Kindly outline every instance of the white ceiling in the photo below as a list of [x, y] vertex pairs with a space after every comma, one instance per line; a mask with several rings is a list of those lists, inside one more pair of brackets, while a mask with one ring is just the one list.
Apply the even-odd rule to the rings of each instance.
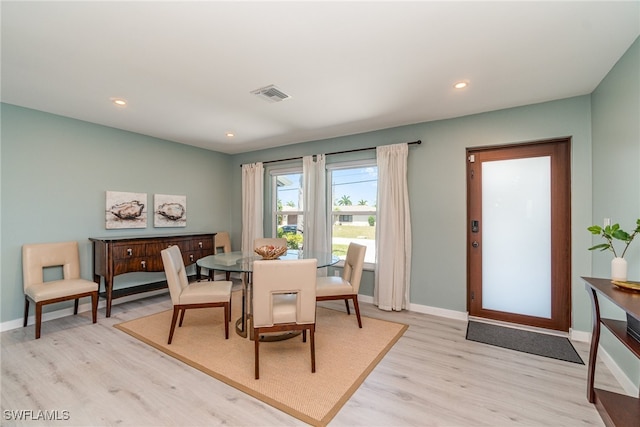
[[[268, 1], [186, 2], [58, 2], [2, 1], [2, 101], [9, 103], [230, 154], [472, 114], [591, 93], [640, 33], [640, 1], [564, 2], [456, 2]], [[249, 92], [273, 83], [292, 98], [278, 103], [268, 103]], [[114, 106], [109, 99], [122, 96], [130, 103], [124, 108]], [[455, 91], [452, 86], [457, 80], [469, 80], [469, 88]], [[235, 138], [225, 137], [226, 132], [235, 132]]]

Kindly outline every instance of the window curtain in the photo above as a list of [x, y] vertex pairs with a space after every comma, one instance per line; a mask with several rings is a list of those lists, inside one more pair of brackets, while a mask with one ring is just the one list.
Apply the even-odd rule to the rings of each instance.
[[264, 237], [263, 230], [263, 195], [264, 189], [263, 182], [264, 170], [262, 162], [251, 164], [246, 164], [242, 165], [242, 245], [241, 247], [242, 251], [253, 252], [254, 239]]
[[[318, 154], [314, 163], [313, 156], [303, 156], [303, 193], [304, 197], [303, 202], [304, 228], [304, 248], [316, 252], [330, 252], [328, 239], [329, 233], [327, 218], [325, 154]], [[326, 268], [318, 270], [319, 275], [326, 275]]]
[[410, 286], [411, 252], [412, 247], [409, 199], [408, 195], [407, 172], [408, 144], [404, 143], [377, 147], [378, 185], [376, 242], [376, 259], [374, 293], [374, 304], [381, 309], [389, 311], [398, 311], [409, 308], [410, 302]]

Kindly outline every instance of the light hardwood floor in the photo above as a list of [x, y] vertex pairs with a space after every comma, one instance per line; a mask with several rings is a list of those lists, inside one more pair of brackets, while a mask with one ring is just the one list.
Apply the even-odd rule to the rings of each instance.
[[[292, 426], [304, 423], [146, 345], [113, 327], [118, 323], [171, 308], [167, 294], [114, 305], [110, 319], [104, 318], [104, 309], [100, 309], [98, 324], [91, 324], [87, 313], [44, 322], [41, 340], [34, 340], [34, 326], [1, 333], [1, 425], [120, 426], [212, 426]], [[586, 400], [586, 366], [521, 353], [465, 340], [466, 322], [410, 312], [384, 312], [369, 304], [361, 303], [363, 315], [405, 323], [411, 326], [333, 419], [329, 426], [603, 426], [596, 409]], [[20, 422], [7, 418], [6, 410], [68, 411], [69, 420]], [[600, 361], [597, 371], [597, 386], [622, 393], [622, 389]], [[588, 361], [588, 344], [573, 343], [583, 360]], [[326, 303], [331, 307], [345, 309], [342, 303]]]

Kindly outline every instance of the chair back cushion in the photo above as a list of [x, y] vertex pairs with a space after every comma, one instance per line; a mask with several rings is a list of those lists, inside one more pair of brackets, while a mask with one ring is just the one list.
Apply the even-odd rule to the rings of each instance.
[[62, 266], [63, 276], [65, 280], [80, 279], [80, 267], [78, 245], [77, 241], [68, 241], [70, 242], [27, 244], [22, 246], [23, 283], [25, 291], [31, 285], [43, 283], [43, 268]]
[[253, 264], [253, 321], [255, 327], [261, 327], [272, 326], [278, 323], [294, 323], [302, 324], [315, 323], [316, 303], [316, 277], [317, 259], [301, 259], [299, 260], [256, 260]]
[[362, 275], [366, 250], [366, 246], [353, 243], [350, 243], [348, 249], [344, 265], [342, 278], [350, 283], [355, 294], [358, 293]]
[[276, 247], [287, 247], [287, 239], [285, 238], [258, 238], [254, 240], [254, 249], [257, 248], [267, 245], [272, 245]]
[[161, 251], [162, 258], [166, 277], [173, 305], [179, 304], [180, 300], [180, 296], [183, 290], [188, 284], [188, 280], [184, 263], [181, 252], [178, 246], [174, 245]]
[[231, 252], [231, 244], [230, 237], [228, 232], [224, 231], [225, 232], [217, 232], [214, 239], [214, 254], [219, 254], [218, 249], [222, 247], [222, 252], [225, 253]]

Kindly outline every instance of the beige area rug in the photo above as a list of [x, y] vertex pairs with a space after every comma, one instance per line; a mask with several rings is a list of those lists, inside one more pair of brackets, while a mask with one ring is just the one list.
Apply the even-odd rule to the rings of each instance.
[[240, 315], [241, 303], [241, 292], [234, 292], [232, 321], [229, 340], [224, 340], [223, 309], [197, 309], [187, 310], [182, 328], [176, 328], [172, 344], [166, 345], [171, 319], [171, 310], [115, 325], [119, 329], [171, 356], [311, 425], [326, 426], [408, 327], [407, 325], [363, 317], [363, 329], [358, 328], [355, 315], [348, 316], [345, 312], [318, 307], [316, 323], [316, 373], [311, 373], [309, 343], [303, 343], [300, 336], [285, 341], [260, 343], [260, 380], [254, 380], [254, 342], [237, 335], [232, 325]]

